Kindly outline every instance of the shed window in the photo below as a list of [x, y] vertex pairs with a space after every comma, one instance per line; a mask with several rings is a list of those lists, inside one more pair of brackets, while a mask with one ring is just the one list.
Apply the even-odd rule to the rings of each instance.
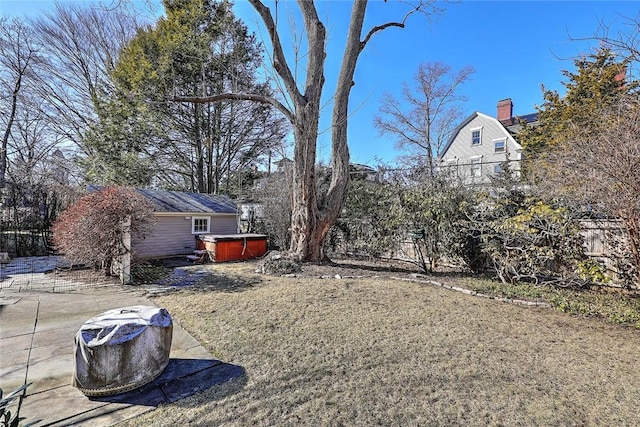
[[192, 217], [192, 234], [209, 233], [210, 231], [210, 217]]

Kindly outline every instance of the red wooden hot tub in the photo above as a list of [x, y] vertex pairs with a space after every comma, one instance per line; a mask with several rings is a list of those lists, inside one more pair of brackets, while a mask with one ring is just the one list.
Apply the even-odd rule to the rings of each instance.
[[221, 262], [250, 259], [263, 256], [267, 250], [267, 236], [258, 234], [209, 235], [198, 235], [196, 238], [196, 250], [206, 250], [211, 260], [217, 262]]

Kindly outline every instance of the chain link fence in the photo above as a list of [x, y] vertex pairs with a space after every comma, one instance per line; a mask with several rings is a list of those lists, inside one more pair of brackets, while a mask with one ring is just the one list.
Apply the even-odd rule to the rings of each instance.
[[44, 256], [40, 257], [28, 257], [6, 260], [0, 263], [0, 290], [23, 291], [62, 292], [119, 284], [119, 278], [105, 276], [103, 271], [90, 268], [80, 268], [69, 264], [64, 258], [57, 256]]

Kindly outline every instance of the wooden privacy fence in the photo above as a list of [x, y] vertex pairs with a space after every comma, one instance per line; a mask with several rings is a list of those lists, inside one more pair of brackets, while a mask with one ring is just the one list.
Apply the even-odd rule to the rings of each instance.
[[585, 251], [586, 255], [601, 263], [605, 266], [608, 275], [615, 281], [618, 275], [613, 248], [618, 240], [623, 242], [627, 239], [625, 230], [621, 220], [580, 220], [580, 232], [584, 239]]
[[[624, 242], [626, 239], [626, 233], [621, 220], [582, 220], [579, 222], [580, 228], [580, 233], [584, 239], [585, 254], [589, 257], [601, 263], [605, 268], [609, 277], [615, 281], [618, 275], [613, 248], [616, 242]], [[413, 262], [417, 261], [417, 255], [415, 251], [414, 242], [408, 238], [400, 243], [396, 251], [385, 255], [392, 258]]]

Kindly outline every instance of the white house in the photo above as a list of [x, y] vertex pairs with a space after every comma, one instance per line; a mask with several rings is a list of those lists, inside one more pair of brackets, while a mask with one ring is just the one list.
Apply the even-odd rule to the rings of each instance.
[[455, 128], [450, 138], [438, 157], [438, 163], [441, 171], [454, 177], [459, 177], [465, 184], [474, 185], [482, 185], [490, 182], [490, 176], [494, 176], [502, 172], [507, 160], [509, 168], [517, 173], [520, 169], [520, 163], [522, 159], [522, 147], [513, 137], [518, 133], [520, 120], [530, 123], [537, 121], [537, 114], [531, 114], [521, 117], [512, 117], [513, 105], [510, 98], [499, 102], [497, 108], [497, 118], [478, 112], [474, 112]]

